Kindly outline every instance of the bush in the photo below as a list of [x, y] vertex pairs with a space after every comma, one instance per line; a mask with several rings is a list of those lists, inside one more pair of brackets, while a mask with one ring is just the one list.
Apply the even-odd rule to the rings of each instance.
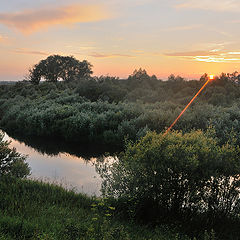
[[166, 135], [148, 132], [146, 136], [134, 144], [129, 143], [124, 151], [114, 163], [103, 163], [98, 165], [98, 170], [103, 178], [102, 192], [104, 196], [117, 198], [119, 202], [126, 201], [131, 216], [147, 220], [159, 220], [164, 221], [172, 217], [175, 219], [186, 217], [188, 222], [197, 216], [206, 217], [204, 219], [209, 227], [214, 225], [217, 219], [225, 218], [235, 216], [239, 213], [240, 202], [239, 200], [240, 192], [239, 188], [240, 184], [239, 176], [240, 170], [240, 164], [239, 160], [240, 152], [239, 146], [236, 146], [233, 138], [232, 142], [221, 146], [217, 144], [217, 140], [214, 136], [214, 131], [210, 129], [205, 133], [199, 130], [184, 134], [176, 131]]
[[17, 153], [15, 148], [11, 149], [9, 147], [9, 142], [3, 140], [4, 135], [0, 132], [0, 177], [3, 176], [11, 176], [15, 177], [20, 178], [26, 177], [30, 173], [30, 169], [28, 165], [25, 161], [26, 157], [18, 153]]
[[[83, 78], [78, 81], [44, 82], [38, 85], [34, 85], [24, 82], [20, 82], [10, 86], [0, 86], [1, 95], [0, 100], [0, 128], [11, 134], [23, 136], [57, 138], [72, 143], [88, 143], [95, 144], [100, 142], [107, 147], [110, 153], [113, 145], [119, 150], [123, 148], [125, 138], [134, 141], [144, 134], [146, 129], [159, 132], [170, 126], [188, 102], [199, 89], [203, 83], [199, 81], [168, 81], [162, 82], [148, 76], [141, 69], [140, 74], [135, 75], [124, 81], [111, 78]], [[221, 144], [225, 143], [231, 130], [235, 132], [238, 143], [240, 145], [240, 108], [239, 104], [240, 90], [239, 85], [231, 82], [223, 86], [211, 82], [196, 100], [174, 127], [174, 129], [188, 132], [194, 129], [206, 130], [209, 125], [215, 126], [217, 137], [221, 140]], [[225, 101], [219, 101], [219, 96], [224, 96]]]

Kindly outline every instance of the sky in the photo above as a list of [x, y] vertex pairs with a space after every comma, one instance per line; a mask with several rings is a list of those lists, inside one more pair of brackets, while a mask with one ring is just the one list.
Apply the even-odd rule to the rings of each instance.
[[1, 1], [0, 14], [0, 80], [22, 80], [28, 74], [28, 70], [35, 64], [53, 54], [57, 54], [74, 57], [81, 61], [87, 59], [93, 66], [94, 76], [106, 75], [124, 78], [131, 74], [135, 69], [144, 68], [150, 75], [155, 74], [158, 78], [165, 79], [171, 74], [179, 75], [188, 79], [197, 79], [205, 73], [212, 74], [231, 73], [240, 69], [240, 0], [234, 0], [93, 0], [40, 0], [36, 1], [28, 0]]

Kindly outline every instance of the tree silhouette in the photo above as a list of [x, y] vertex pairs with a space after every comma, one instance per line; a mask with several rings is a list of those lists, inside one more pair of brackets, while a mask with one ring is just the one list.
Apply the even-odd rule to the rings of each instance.
[[33, 84], [37, 84], [39, 83], [41, 79], [43, 79], [50, 82], [56, 82], [60, 80], [67, 81], [71, 81], [90, 76], [91, 73], [92, 75], [92, 69], [91, 71], [92, 66], [88, 61], [84, 60], [82, 62], [76, 59], [72, 56], [51, 55], [45, 59], [40, 61], [38, 64], [34, 65], [34, 67], [29, 70], [29, 79]]

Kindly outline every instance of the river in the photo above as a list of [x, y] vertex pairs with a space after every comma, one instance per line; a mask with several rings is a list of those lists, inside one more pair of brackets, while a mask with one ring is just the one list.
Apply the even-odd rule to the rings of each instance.
[[[69, 189], [73, 189], [77, 192], [85, 193], [91, 196], [99, 196], [100, 194], [101, 180], [100, 176], [96, 173], [94, 163], [97, 159], [93, 157], [88, 157], [88, 159], [81, 157], [62, 151], [56, 151], [53, 153], [47, 153], [40, 148], [41, 143], [38, 143], [38, 148], [30, 146], [25, 142], [12, 137], [5, 133], [4, 140], [11, 140], [10, 147], [12, 148], [14, 147], [20, 153], [28, 156], [27, 161], [31, 169], [31, 173], [30, 178], [44, 181], [49, 182], [53, 182], [61, 185], [65, 188]], [[44, 146], [51, 146], [45, 143]]]

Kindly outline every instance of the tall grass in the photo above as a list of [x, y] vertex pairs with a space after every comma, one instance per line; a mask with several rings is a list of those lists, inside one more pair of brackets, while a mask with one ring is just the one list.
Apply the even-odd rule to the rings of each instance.
[[23, 180], [1, 177], [0, 182], [0, 240], [19, 239], [45, 239], [53, 240], [70, 239], [68, 240], [81, 239], [85, 240], [90, 239], [100, 240], [103, 239], [109, 240], [114, 239], [124, 240], [131, 239], [150, 239], [154, 240], [161, 239], [189, 239], [180, 235], [166, 227], [160, 227], [156, 228], [152, 227], [140, 226], [133, 222], [127, 222], [119, 220], [111, 211], [115, 210], [109, 206], [101, 199], [90, 198], [82, 194], [77, 194], [72, 191], [66, 190], [58, 186], [46, 183], [29, 180]]

